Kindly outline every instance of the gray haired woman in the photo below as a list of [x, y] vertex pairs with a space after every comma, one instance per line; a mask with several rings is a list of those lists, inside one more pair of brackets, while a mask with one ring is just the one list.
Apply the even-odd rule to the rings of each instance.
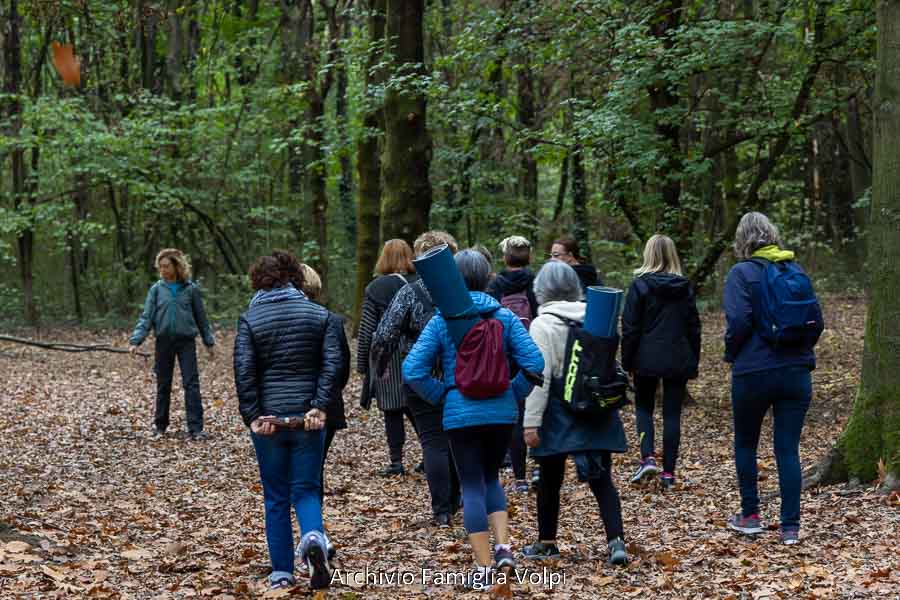
[[[539, 541], [523, 549], [525, 558], [540, 560], [560, 557], [556, 541], [560, 503], [560, 491], [565, 473], [566, 457], [571, 454], [589, 456], [603, 467], [586, 478], [597, 502], [607, 535], [610, 563], [619, 565], [627, 562], [619, 495], [611, 477], [611, 453], [626, 451], [626, 439], [618, 411], [613, 411], [605, 420], [592, 422], [575, 419], [562, 404], [565, 353], [570, 321], [584, 323], [586, 305], [582, 300], [582, 286], [577, 272], [565, 262], [551, 261], [544, 265], [535, 277], [534, 290], [539, 305], [539, 315], [532, 323], [529, 332], [544, 357], [544, 385], [535, 388], [526, 399], [524, 422], [524, 439], [541, 467], [537, 498]], [[587, 475], [579, 468], [580, 477]]]
[[[810, 371], [815, 368], [814, 346], [823, 327], [820, 308], [816, 302], [812, 319], [815, 334], [806, 343], [787, 345], [772, 345], [761, 332], [762, 290], [766, 283], [768, 269], [773, 265], [790, 270], [804, 278], [799, 266], [793, 265], [794, 253], [783, 249], [777, 228], [762, 213], [750, 212], [743, 216], [736, 231], [734, 249], [738, 262], [728, 274], [724, 291], [724, 306], [727, 324], [725, 336], [725, 361], [732, 364], [732, 399], [735, 439], [734, 443], [735, 461], [741, 496], [741, 511], [730, 518], [727, 526], [748, 536], [764, 532], [759, 516], [757, 454], [762, 422], [771, 406], [774, 419], [774, 449], [778, 468], [781, 499], [781, 541], [786, 544], [799, 543], [801, 473], [799, 443], [812, 392]], [[814, 295], [809, 283], [809, 293]]]

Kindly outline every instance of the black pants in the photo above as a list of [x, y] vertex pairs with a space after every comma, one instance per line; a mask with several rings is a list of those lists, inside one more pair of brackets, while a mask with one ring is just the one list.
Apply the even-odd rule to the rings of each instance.
[[[680, 445], [681, 423], [681, 412], [686, 390], [686, 381], [665, 379], [663, 383], [663, 472], [674, 474]], [[641, 455], [642, 459], [655, 453], [655, 447], [653, 415], [658, 378], [636, 376], [635, 412], [637, 433], [640, 437]]]
[[515, 479], [523, 481], [526, 477], [526, 470], [527, 448], [523, 436], [523, 426], [525, 403], [524, 399], [518, 402], [519, 412], [518, 420], [513, 429], [509, 447], [510, 459]]
[[389, 457], [391, 463], [402, 463], [403, 457], [403, 448], [406, 440], [404, 421], [404, 414], [409, 419], [415, 431], [417, 431], [417, 425], [411, 411], [408, 406], [403, 408], [394, 410], [387, 410], [383, 412], [388, 445], [389, 449]]
[[432, 511], [436, 515], [443, 513], [453, 514], [458, 508], [460, 489], [458, 474], [451, 454], [447, 435], [443, 429], [442, 416], [443, 410], [442, 406], [434, 406], [414, 394], [407, 394], [407, 404], [413, 415], [422, 448], [426, 477], [431, 496]]
[[508, 447], [513, 425], [498, 425], [475, 426], [449, 430], [447, 434], [457, 467], [464, 500], [463, 514], [464, 526], [469, 534], [489, 531], [488, 515], [507, 509], [506, 497], [499, 481], [499, 470]]
[[178, 361], [184, 390], [186, 418], [189, 432], [197, 433], [203, 431], [203, 409], [200, 391], [196, 345], [193, 338], [167, 339], [158, 337], [155, 342], [155, 364], [154, 368], [157, 378], [157, 395], [154, 420], [156, 429], [164, 430], [168, 427], [172, 384], [176, 357]]
[[321, 483], [319, 492], [320, 494], [320, 502], [323, 502], [324, 498], [325, 480], [325, 465], [329, 449], [337, 430], [337, 429], [326, 424], [325, 431], [325, 435], [320, 474], [320, 479]]
[[[567, 454], [537, 457], [541, 470], [537, 496], [539, 540], [556, 540], [560, 505], [560, 490], [564, 479]], [[608, 541], [623, 536], [623, 528], [620, 499], [611, 477], [611, 456], [609, 452], [602, 452], [601, 461], [604, 471], [601, 477], [589, 480], [589, 486], [598, 504]]]

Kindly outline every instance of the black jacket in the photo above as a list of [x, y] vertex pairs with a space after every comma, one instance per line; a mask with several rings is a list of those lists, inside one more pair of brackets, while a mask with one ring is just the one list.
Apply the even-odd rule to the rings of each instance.
[[666, 273], [644, 274], [634, 280], [628, 292], [622, 322], [622, 365], [625, 370], [639, 375], [673, 379], [692, 379], [697, 377], [701, 343], [701, 326], [694, 293], [689, 281], [683, 277]]
[[534, 294], [533, 287], [534, 275], [532, 271], [527, 268], [512, 271], [506, 270], [502, 271], [492, 280], [487, 289], [487, 293], [501, 303], [503, 296], [525, 292], [530, 306], [532, 319], [536, 318], [538, 305]]
[[572, 266], [579, 278], [581, 282], [583, 290], [591, 286], [602, 286], [603, 284], [602, 280], [599, 276], [597, 271], [593, 264], [576, 264]]
[[234, 349], [234, 373], [241, 415], [247, 426], [257, 417], [265, 415], [302, 417], [310, 408], [317, 408], [327, 413], [339, 386], [342, 367], [342, 350], [336, 323], [325, 308], [313, 303], [293, 287], [289, 286], [261, 294], [240, 318]]
[[343, 318], [333, 313], [329, 313], [329, 327], [333, 332], [339, 343], [341, 352], [340, 367], [334, 388], [333, 401], [328, 405], [326, 424], [335, 429], [343, 429], [347, 427], [343, 391], [348, 382], [350, 373], [350, 350], [344, 326]]

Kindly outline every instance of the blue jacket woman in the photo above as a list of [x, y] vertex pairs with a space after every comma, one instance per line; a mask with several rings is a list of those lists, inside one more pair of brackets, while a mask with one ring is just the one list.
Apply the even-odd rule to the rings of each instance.
[[[455, 256], [456, 264], [463, 276], [475, 307], [482, 317], [497, 319], [503, 325], [504, 346], [508, 359], [518, 367], [518, 372], [504, 392], [494, 397], [483, 399], [467, 398], [457, 389], [455, 381], [456, 349], [442, 314], [438, 310], [425, 328], [403, 364], [404, 381], [420, 396], [427, 401], [436, 404], [443, 402], [443, 427], [447, 431], [452, 452], [457, 465], [464, 501], [464, 521], [475, 555], [476, 567], [471, 580], [475, 586], [485, 585], [490, 576], [491, 562], [489, 523], [496, 540], [494, 556], [498, 569], [509, 572], [515, 565], [509, 542], [505, 494], [499, 481], [499, 470], [509, 443], [511, 432], [518, 418], [518, 401], [528, 394], [533, 386], [526, 378], [526, 372], [536, 374], [543, 372], [544, 362], [540, 352], [517, 317], [484, 292], [490, 278], [490, 266], [481, 253], [466, 249]], [[439, 359], [443, 370], [443, 380], [434, 379], [431, 368]]]
[[[724, 293], [724, 303], [727, 325], [725, 336], [725, 361], [732, 364], [732, 402], [735, 434], [734, 451], [741, 498], [741, 511], [729, 519], [728, 527], [743, 534], [754, 535], [764, 531], [759, 515], [757, 452], [763, 419], [771, 406], [773, 414], [774, 448], [778, 470], [781, 499], [780, 530], [783, 544], [799, 543], [800, 503], [802, 480], [799, 445], [805, 418], [812, 396], [811, 370], [815, 369], [814, 339], [806, 346], [778, 347], [771, 345], [758, 333], [757, 326], [760, 319], [760, 286], [768, 264], [794, 260], [794, 252], [781, 250], [778, 230], [764, 214], [752, 212], [742, 216], [735, 235], [735, 255], [741, 261], [732, 268], [727, 277]], [[820, 310], [816, 304], [818, 325], [822, 322]]]

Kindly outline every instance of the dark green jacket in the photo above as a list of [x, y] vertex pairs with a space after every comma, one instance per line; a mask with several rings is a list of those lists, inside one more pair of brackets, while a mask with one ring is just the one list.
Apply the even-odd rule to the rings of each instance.
[[193, 281], [188, 281], [175, 295], [162, 279], [151, 287], [147, 296], [142, 314], [129, 340], [131, 345], [140, 345], [148, 335], [151, 327], [157, 338], [175, 339], [180, 338], [193, 338], [200, 333], [205, 346], [214, 346], [215, 340], [206, 313], [200, 289]]

